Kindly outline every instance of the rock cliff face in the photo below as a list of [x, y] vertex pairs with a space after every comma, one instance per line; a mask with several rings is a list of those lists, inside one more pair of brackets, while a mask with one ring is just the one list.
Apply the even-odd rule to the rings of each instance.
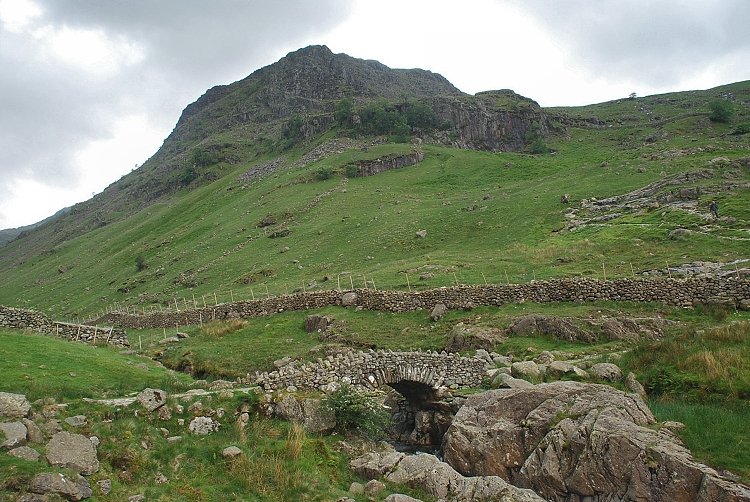
[[536, 102], [508, 90], [480, 92], [473, 97], [441, 96], [432, 99], [432, 106], [440, 123], [450, 123], [453, 127], [446, 135], [438, 136], [439, 142], [450, 144], [460, 148], [499, 151], [522, 151], [533, 137], [543, 137], [548, 135], [553, 127], [549, 119]]

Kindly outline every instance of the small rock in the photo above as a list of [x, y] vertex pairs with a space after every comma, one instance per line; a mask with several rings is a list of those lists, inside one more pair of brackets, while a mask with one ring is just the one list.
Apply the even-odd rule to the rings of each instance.
[[430, 314], [430, 318], [434, 321], [438, 321], [442, 319], [448, 311], [447, 307], [444, 303], [440, 302], [435, 305], [432, 310]]
[[541, 370], [535, 361], [521, 361], [512, 363], [511, 368], [511, 374], [515, 377], [520, 378], [538, 380], [542, 377]]
[[75, 415], [77, 416], [72, 416], [65, 419], [64, 422], [73, 427], [81, 427], [87, 424], [87, 417], [83, 415]]
[[352, 482], [350, 486], [348, 491], [353, 494], [355, 495], [359, 495], [364, 494], [365, 489], [364, 485], [358, 482]]
[[10, 449], [25, 445], [26, 444], [27, 432], [26, 426], [21, 422], [4, 422], [0, 424], [0, 431], [4, 436], [4, 438], [0, 444], [0, 449]]
[[15, 457], [34, 462], [38, 461], [40, 454], [35, 450], [26, 446], [22, 446], [15, 448], [8, 451], [8, 454]]
[[27, 438], [28, 442], [34, 444], [38, 444], [43, 443], [45, 439], [42, 431], [36, 423], [29, 419], [25, 418], [21, 420], [27, 429]]
[[169, 480], [164, 474], [160, 473], [158, 473], [154, 480], [156, 484], [165, 484], [169, 482]]
[[612, 363], [597, 363], [590, 368], [590, 371], [594, 376], [603, 380], [612, 381], [610, 382], [618, 381], [622, 379], [622, 372], [618, 366]]
[[231, 446], [224, 448], [222, 451], [222, 456], [225, 458], [234, 458], [242, 454], [242, 450], [239, 448], [235, 446]]
[[543, 351], [534, 360], [537, 364], [541, 364], [548, 365], [554, 361], [555, 361], [555, 357], [554, 356], [551, 352], [547, 351]]
[[88, 438], [96, 449], [100, 444], [100, 439], [96, 436], [92, 436]]
[[92, 491], [87, 480], [81, 476], [69, 477], [60, 473], [43, 473], [35, 475], [30, 484], [30, 491], [40, 494], [58, 494], [69, 500], [75, 501], [79, 501], [92, 496]]
[[11, 418], [15, 418], [26, 417], [31, 409], [31, 405], [25, 395], [2, 392], [0, 392], [0, 416]]
[[427, 234], [427, 230], [423, 229], [422, 229], [415, 232], [415, 236], [418, 238], [426, 238]]
[[343, 294], [341, 298], [341, 302], [342, 306], [352, 306], [356, 305], [357, 299], [357, 294], [354, 292], [348, 292]]
[[403, 494], [392, 494], [384, 499], [384, 502], [422, 502], [421, 499], [417, 499]]
[[170, 406], [165, 405], [160, 407], [157, 410], [157, 414], [159, 418], [160, 419], [164, 421], [169, 421], [172, 417], [171, 411], [169, 407]]
[[128, 497], [128, 502], [144, 502], [145, 500], [145, 496], [142, 494], [136, 494], [138, 495], [133, 495]]
[[167, 442], [171, 444], [174, 444], [179, 442], [182, 440], [182, 436], [172, 436], [167, 438]]
[[196, 417], [189, 423], [189, 429], [191, 433], [198, 435], [207, 435], [218, 430], [220, 424], [209, 417]]
[[96, 481], [100, 491], [103, 495], [107, 495], [111, 490], [112, 484], [110, 479], [103, 479], [103, 480]]
[[645, 389], [641, 383], [637, 380], [635, 375], [633, 372], [629, 372], [625, 380], [625, 388], [632, 393], [636, 394], [640, 397], [645, 401], [647, 401], [647, 394]]
[[364, 487], [364, 493], [369, 497], [373, 497], [377, 495], [383, 491], [386, 487], [384, 483], [378, 480], [374, 479], [367, 482]]
[[234, 383], [226, 380], [219, 379], [211, 382], [208, 388], [213, 391], [231, 389], [234, 387]]
[[160, 389], [156, 389], [146, 388], [137, 395], [137, 398], [139, 402], [147, 411], [152, 412], [165, 404], [167, 400], [167, 393]]

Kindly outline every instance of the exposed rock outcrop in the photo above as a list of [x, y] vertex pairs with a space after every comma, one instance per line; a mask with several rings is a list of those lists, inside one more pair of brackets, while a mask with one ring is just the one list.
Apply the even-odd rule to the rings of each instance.
[[382, 476], [392, 482], [422, 489], [438, 499], [456, 501], [531, 502], [540, 502], [544, 500], [530, 490], [517, 488], [508, 483], [498, 476], [465, 477], [450, 466], [433, 455], [423, 454], [411, 456], [391, 451], [369, 453], [351, 461], [350, 465], [353, 471], [363, 477], [370, 479]]
[[608, 386], [570, 382], [556, 382], [525, 389], [490, 391], [469, 397], [456, 416], [444, 439], [445, 460], [463, 475], [484, 476], [497, 475], [517, 486], [531, 488], [547, 500], [560, 501], [648, 500], [658, 502], [750, 500], [750, 488], [723, 478], [714, 470], [693, 460], [690, 453], [668, 429], [655, 429], [655, 419], [643, 401], [635, 395], [623, 393]]

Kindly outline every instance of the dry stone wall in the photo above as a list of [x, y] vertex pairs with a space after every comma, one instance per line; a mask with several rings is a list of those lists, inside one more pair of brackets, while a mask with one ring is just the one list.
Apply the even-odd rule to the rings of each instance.
[[73, 324], [54, 321], [37, 311], [0, 306], [0, 326], [21, 329], [30, 329], [38, 332], [89, 344], [100, 343], [105, 343], [121, 347], [130, 347], [125, 331], [120, 328]]
[[443, 303], [449, 309], [468, 308], [481, 305], [498, 306], [511, 303], [532, 302], [540, 303], [614, 301], [653, 302], [677, 306], [692, 306], [700, 304], [721, 304], [736, 308], [750, 309], [750, 280], [733, 278], [690, 278], [686, 279], [622, 279], [601, 281], [589, 279], [566, 279], [534, 282], [523, 284], [461, 286], [414, 292], [382, 291], [360, 289], [346, 293], [334, 290], [300, 293], [263, 299], [222, 304], [216, 306], [176, 312], [157, 312], [141, 315], [109, 313], [92, 322], [100, 324], [112, 324], [125, 328], [166, 328], [232, 318], [252, 318], [289, 310], [306, 310], [338, 305], [354, 306], [376, 311], [399, 312], [432, 309], [437, 303]]
[[414, 351], [406, 352], [378, 351], [371, 350], [367, 352], [353, 352], [320, 358], [313, 363], [293, 362], [271, 373], [259, 373], [253, 376], [249, 375], [244, 383], [262, 386], [266, 390], [288, 389], [289, 387], [321, 390], [333, 383], [344, 383], [367, 388], [378, 388], [383, 385], [394, 384], [402, 382], [417, 382], [436, 389], [442, 386], [448, 387], [479, 386], [485, 373], [485, 362], [476, 358], [463, 357], [458, 354]]
[[420, 151], [409, 154], [400, 156], [393, 156], [372, 160], [362, 161], [357, 164], [357, 167], [359, 176], [371, 176], [388, 170], [397, 169], [417, 164], [423, 160], [424, 154]]

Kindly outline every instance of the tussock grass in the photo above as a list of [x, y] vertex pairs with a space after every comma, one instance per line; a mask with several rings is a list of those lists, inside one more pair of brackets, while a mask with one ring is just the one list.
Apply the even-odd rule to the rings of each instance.
[[667, 337], [664, 341], [641, 343], [630, 353], [624, 357], [625, 365], [635, 371], [650, 392], [656, 395], [681, 396], [689, 401], [711, 399], [750, 399], [750, 321], [731, 323], [727, 325], [698, 331], [687, 329]]
[[200, 327], [197, 331], [197, 334], [208, 337], [218, 338], [228, 334], [230, 334], [240, 330], [247, 326], [247, 321], [240, 319], [232, 319], [227, 321], [213, 321]]

